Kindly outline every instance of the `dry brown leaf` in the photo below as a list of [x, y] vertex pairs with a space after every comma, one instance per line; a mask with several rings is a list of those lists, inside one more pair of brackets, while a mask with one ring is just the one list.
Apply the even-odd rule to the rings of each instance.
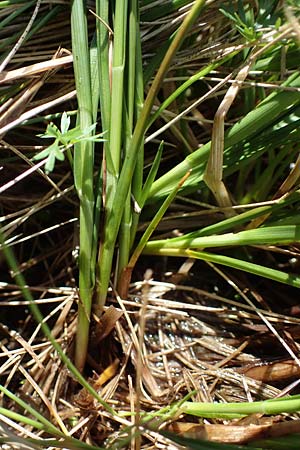
[[68, 55], [59, 58], [41, 62], [17, 69], [0, 73], [0, 84], [13, 81], [20, 78], [31, 77], [34, 75], [56, 68], [63, 66], [69, 65], [73, 60], [73, 55]]
[[201, 439], [218, 442], [240, 444], [246, 443], [254, 440], [278, 437], [293, 433], [300, 433], [300, 420], [296, 420], [287, 422], [274, 422], [274, 420], [268, 419], [269, 423], [255, 424], [251, 424], [246, 426], [213, 424], [200, 424], [179, 422], [171, 424], [168, 428], [168, 430], [194, 439]]
[[300, 368], [294, 360], [290, 359], [284, 361], [269, 363], [258, 365], [252, 365], [246, 366], [242, 368], [237, 369], [237, 372], [241, 373], [251, 378], [265, 382], [281, 381], [296, 377], [300, 375]]
[[97, 318], [97, 323], [94, 337], [93, 341], [93, 345], [96, 345], [109, 335], [111, 332], [115, 327], [116, 323], [120, 318], [123, 314], [123, 312], [117, 309], [113, 306], [111, 305], [104, 313], [100, 318], [101, 319]]

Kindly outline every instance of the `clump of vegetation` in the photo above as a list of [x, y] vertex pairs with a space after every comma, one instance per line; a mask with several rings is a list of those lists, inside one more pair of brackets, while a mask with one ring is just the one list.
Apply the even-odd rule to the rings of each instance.
[[258, 1], [247, 4], [241, 1], [169, 0], [161, 3], [150, 0], [97, 0], [92, 6], [82, 0], [38, 2], [0, 1], [2, 40], [1, 86], [2, 208], [0, 237], [4, 271], [0, 286], [3, 299], [1, 371], [1, 442], [7, 449], [24, 448], [168, 448], [169, 444], [193, 448], [236, 448], [234, 444], [247, 444], [256, 448], [279, 448], [288, 436], [290, 448], [298, 444], [300, 399], [297, 380], [300, 373], [297, 293], [300, 286], [299, 266], [299, 162], [298, 151], [300, 112], [298, 2]]

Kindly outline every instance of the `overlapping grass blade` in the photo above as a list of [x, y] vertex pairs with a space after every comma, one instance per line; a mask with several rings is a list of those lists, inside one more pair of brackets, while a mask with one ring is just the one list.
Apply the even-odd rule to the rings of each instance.
[[[78, 308], [78, 325], [76, 342], [75, 364], [81, 371], [84, 367], [86, 356], [88, 343], [90, 316], [91, 309], [94, 272], [95, 263], [91, 260], [94, 255], [93, 249], [94, 226], [94, 190], [93, 186], [94, 172], [94, 155], [93, 142], [89, 141], [84, 141], [75, 145], [74, 152], [74, 176], [76, 188], [80, 202], [80, 243], [79, 266], [79, 286], [80, 298]], [[89, 50], [86, 12], [82, 0], [73, 0], [71, 11], [71, 20], [72, 46], [74, 62], [74, 69], [78, 103], [78, 117], [77, 121], [81, 130], [89, 129], [93, 123], [93, 112]]]
[[151, 116], [149, 122], [148, 126], [150, 127], [154, 122], [169, 105], [173, 102], [191, 86], [198, 81], [204, 77], [212, 71], [215, 70], [222, 64], [234, 57], [238, 52], [234, 51], [231, 55], [221, 59], [214, 63], [208, 65], [195, 74], [191, 76], [183, 83], [173, 92], [169, 96], [159, 107]]
[[[124, 209], [136, 163], [136, 157], [139, 150], [146, 129], [149, 116], [154, 102], [164, 76], [168, 69], [171, 61], [184, 39], [191, 26], [198, 16], [204, 4], [204, 0], [197, 0], [184, 20], [167, 52], [149, 91], [134, 131], [130, 145], [130, 152], [127, 156], [122, 167], [116, 190], [114, 197], [114, 209], [107, 211], [107, 215], [105, 223], [104, 239], [101, 256], [101, 262], [99, 266], [99, 275], [98, 304], [101, 308], [106, 300], [112, 264], [113, 254], [112, 250], [115, 246], [116, 241]], [[189, 171], [187, 170], [182, 176]]]
[[191, 4], [191, 0], [168, 0], [162, 3], [157, 4], [154, 0], [143, 0], [141, 3], [141, 7], [142, 19], [146, 18], [149, 22], [150, 21], [157, 19], [160, 17], [164, 17], [169, 14], [175, 11], [184, 6]]
[[206, 236], [197, 237], [197, 232], [194, 233], [192, 239], [184, 235], [176, 238], [150, 241], [147, 245], [148, 250], [168, 248], [187, 249], [203, 249], [208, 247], [212, 248], [219, 247], [225, 247], [249, 245], [285, 245], [300, 242], [300, 225], [287, 225], [285, 226], [265, 227], [261, 228], [241, 231], [240, 232], [215, 235], [204, 237]]
[[[34, 23], [32, 29], [28, 33], [25, 38], [23, 42], [25, 42], [31, 38], [45, 25], [52, 19], [58, 15], [61, 10], [61, 6], [58, 5], [53, 7], [50, 11], [46, 13], [41, 17], [37, 17]], [[0, 50], [4, 49], [4, 53], [2, 55], [2, 60], [8, 54], [9, 50], [7, 50], [10, 46], [10, 45], [15, 43], [17, 38], [21, 35], [22, 32], [18, 32], [1, 40], [0, 46]], [[7, 4], [2, 6], [4, 8], [8, 6]], [[24, 3], [23, 1], [19, 3]], [[18, 3], [14, 2], [12, 3]], [[0, 6], [1, 9], [1, 3]], [[7, 2], [2, 2], [5, 3]]]
[[1, 30], [15, 20], [18, 16], [22, 14], [36, 2], [34, 1], [30, 1], [28, 2], [24, 2], [24, 5], [18, 8], [14, 11], [12, 12], [5, 18], [0, 22], [0, 30]]
[[[39, 446], [37, 448], [53, 446], [60, 448], [65, 448], [67, 445], [69, 449], [101, 450], [101, 448], [89, 445], [63, 433], [58, 429], [40, 413], [33, 408], [27, 403], [23, 401], [7, 389], [0, 385], [0, 391], [5, 395], [10, 398], [23, 409], [31, 414], [35, 419], [26, 416], [2, 407], [0, 407], [0, 414], [15, 421], [19, 424], [23, 423], [39, 431], [43, 431], [53, 437], [45, 439], [37, 439], [27, 438], [24, 444], [32, 443]], [[11, 437], [10, 439], [4, 438], [0, 439], [0, 443], [8, 444], [10, 442], [16, 442], [20, 445], [22, 438], [16, 436], [15, 440]]]
[[6, 388], [0, 384], [0, 390], [3, 394], [9, 398], [15, 403], [19, 405], [19, 407], [23, 409], [32, 415], [35, 419], [30, 418], [22, 415], [13, 411], [10, 411], [4, 408], [0, 408], [0, 413], [15, 420], [28, 425], [32, 426], [37, 429], [44, 430], [49, 433], [55, 436], [64, 436], [64, 434], [57, 428], [47, 419], [40, 413], [33, 408], [30, 404], [25, 402]]
[[[273, 127], [278, 127], [275, 125], [281, 122], [283, 127], [287, 125], [290, 115], [294, 114], [293, 109], [299, 105], [300, 101], [300, 91], [284, 91], [273, 93], [269, 96], [256, 108], [250, 112], [242, 119], [230, 128], [225, 135], [225, 152], [224, 156], [225, 174], [237, 170], [250, 159], [258, 158], [265, 149], [265, 143], [267, 143], [267, 147], [273, 143], [278, 146], [278, 134], [275, 140]], [[194, 190], [198, 187], [203, 175], [210, 149], [210, 141], [199, 149], [189, 155], [179, 164], [153, 183], [152, 189], [149, 194], [149, 201], [153, 202], [166, 195], [176, 183], [188, 170], [192, 170], [191, 176], [185, 186], [190, 190]], [[283, 85], [283, 86], [300, 88], [300, 78], [299, 73], [293, 73]], [[286, 128], [285, 135], [281, 137], [284, 143], [286, 140], [287, 136], [300, 128], [293, 122], [292, 130]], [[248, 151], [242, 149], [248, 141], [250, 142]], [[256, 146], [251, 147], [251, 140], [255, 141], [256, 138]], [[262, 140], [261, 134], [265, 133]]]
[[[133, 130], [140, 113], [143, 102], [143, 73], [142, 66], [138, 6], [137, 0], [132, 0], [129, 5], [128, 18], [128, 41], [127, 45], [126, 90], [124, 109], [125, 117], [123, 129], [124, 141], [124, 154], [123, 161], [127, 156], [131, 150], [130, 146]], [[137, 154], [137, 159], [134, 173], [131, 185], [126, 200], [126, 205], [123, 213], [118, 240], [119, 243], [117, 279], [128, 262], [132, 242], [135, 234], [134, 230], [138, 222], [139, 214], [135, 214], [134, 209], [131, 208], [132, 200], [139, 204], [142, 183], [144, 158], [143, 151], [143, 144], [142, 142], [140, 150]]]
[[[131, 43], [134, 48], [135, 62], [132, 61], [132, 66], [134, 63], [135, 78], [134, 76], [135, 83], [132, 87], [132, 91], [134, 94], [134, 109], [132, 112], [134, 126], [130, 128], [131, 133], [129, 141], [127, 143], [127, 152], [130, 152], [130, 147], [132, 135], [135, 126], [140, 116], [144, 102], [144, 82], [143, 71], [142, 48], [140, 25], [139, 8], [137, 0], [132, 0], [132, 13], [130, 17], [132, 24], [130, 27], [135, 30], [135, 42]], [[132, 197], [139, 207], [142, 208], [142, 189], [144, 169], [144, 140], [141, 141], [140, 148], [137, 153], [136, 163], [133, 176], [131, 190]], [[130, 249], [131, 249], [134, 241], [140, 216], [140, 211], [135, 208], [130, 208], [132, 212], [130, 232]], [[132, 52], [129, 49], [129, 54]], [[134, 38], [132, 35], [132, 41]]]
[[298, 288], [300, 287], [300, 276], [293, 274], [286, 273], [282, 271], [270, 268], [257, 264], [227, 256], [205, 252], [186, 249], [174, 248], [167, 248], [152, 250], [148, 250], [147, 245], [146, 246], [143, 253], [147, 254], [164, 256], [183, 257], [198, 259], [215, 263], [257, 275], [263, 277]]
[[[185, 235], [185, 238], [192, 239], [195, 237], [208, 236], [219, 233], [223, 233], [237, 228], [250, 222], [256, 218], [272, 213], [276, 217], [290, 205], [297, 204], [300, 198], [300, 192], [296, 191], [287, 197], [270, 203], [269, 205], [259, 206], [234, 216], [209, 225], [199, 230], [193, 231]], [[278, 221], [270, 222], [273, 226], [277, 225], [290, 224], [294, 225], [294, 224], [298, 223], [296, 217], [289, 212], [289, 216], [285, 217]]]
[[184, 183], [190, 174], [188, 172], [168, 196], [158, 210], [140, 239], [136, 247], [133, 252], [129, 261], [120, 277], [119, 294], [125, 299], [128, 293], [127, 291], [131, 278], [131, 274], [134, 267], [145, 246], [150, 238], [152, 234], [160, 222], [163, 216], [174, 199], [177, 193], [180, 188]]

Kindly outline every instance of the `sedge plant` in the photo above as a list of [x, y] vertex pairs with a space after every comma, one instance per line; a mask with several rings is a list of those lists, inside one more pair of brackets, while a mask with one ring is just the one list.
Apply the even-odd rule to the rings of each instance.
[[[151, 183], [143, 181], [145, 134], [159, 114], [162, 118], [167, 107], [182, 96], [191, 85], [222, 63], [227, 64], [228, 56], [211, 63], [197, 74], [188, 78], [163, 102], [157, 112], [152, 113], [154, 102], [174, 57], [202, 10], [204, 2], [199, 0], [193, 4], [167, 47], [163, 47], [163, 54], [148, 64], [154, 75], [147, 96], [143, 100], [144, 84], [142, 61], [142, 49], [139, 25], [139, 5], [137, 1], [116, 1], [114, 5], [107, 1], [96, 2], [96, 36], [89, 45], [86, 12], [82, 1], [76, 0], [72, 2], [72, 18], [74, 66], [78, 101], [78, 126], [83, 129], [89, 129], [95, 121], [99, 101], [102, 132], [106, 133], [101, 160], [94, 152], [93, 141], [76, 144], [74, 152], [74, 170], [76, 187], [80, 201], [80, 233], [79, 282], [80, 293], [76, 363], [82, 371], [86, 355], [93, 293], [98, 312], [102, 310], [107, 297], [108, 288], [114, 271], [114, 284], [121, 296], [126, 296], [133, 267], [142, 251], [146, 254], [172, 256], [184, 256], [212, 261], [299, 287], [299, 277], [233, 257], [203, 252], [205, 248], [257, 245], [287, 245], [299, 240], [298, 225], [294, 223], [276, 228], [277, 224], [262, 228], [255, 226], [254, 218], [260, 216], [262, 225], [266, 219], [265, 209], [255, 208], [224, 220], [214, 226], [198, 230], [178, 238], [147, 242], [166, 209], [164, 199], [179, 189], [183, 192], [195, 193], [207, 178], [220, 180], [255, 163], [263, 155], [272, 151], [273, 146], [285, 146], [277, 163], [281, 164], [287, 150], [292, 152], [299, 133], [298, 122], [300, 102], [300, 76], [296, 71], [281, 84], [280, 88], [268, 95], [255, 107], [249, 103], [249, 112], [223, 134], [224, 122], [216, 118], [212, 140], [189, 154], [182, 162], [154, 181], [160, 162], [161, 151], [158, 150], [150, 177]], [[292, 34], [290, 25], [281, 25], [280, 17], [267, 15], [263, 9], [259, 10], [257, 16], [250, 10], [244, 15], [229, 9], [221, 11], [236, 27], [248, 45], [248, 52], [233, 49], [231, 56], [242, 62], [236, 81], [236, 92], [248, 73], [270, 52], [280, 51], [281, 42]], [[151, 222], [140, 243], [135, 244], [137, 225], [144, 206], [148, 204], [160, 205], [162, 201], [163, 206], [156, 206], [158, 221]], [[298, 194], [285, 192], [282, 198], [275, 199], [269, 210], [283, 211], [290, 202], [298, 202]], [[208, 183], [213, 190], [223, 190], [224, 183]], [[259, 29], [263, 26], [268, 27], [272, 42]], [[178, 130], [176, 118], [166, 125]], [[253, 228], [236, 232], [236, 225]], [[222, 205], [231, 214], [231, 202]], [[222, 114], [228, 113], [232, 99]], [[95, 165], [99, 167], [95, 178]], [[213, 192], [218, 200], [220, 193]], [[217, 148], [219, 153], [213, 156]]]
[[[103, 310], [111, 281], [122, 297], [126, 297], [132, 272], [141, 254], [191, 258], [226, 266], [298, 288], [300, 284], [300, 275], [247, 258], [252, 248], [285, 247], [300, 241], [300, 219], [297, 210], [299, 192], [297, 171], [290, 167], [297, 159], [300, 123], [300, 76], [295, 66], [299, 49], [293, 34], [293, 27], [284, 18], [275, 1], [254, 11], [248, 6], [243, 11], [242, 2], [237, 2], [237, 8], [223, 6], [221, 12], [234, 37], [239, 36], [239, 44], [205, 62], [200, 70], [177, 71], [174, 61], [180, 50], [199, 44], [198, 35], [202, 10], [211, 6], [203, 0], [162, 2], [150, 8], [152, 2], [133, 0], [96, 0], [95, 11], [89, 12], [83, 0], [73, 0], [71, 4], [72, 49], [78, 108], [75, 126], [70, 130], [70, 118], [64, 113], [59, 128], [51, 123], [42, 138], [54, 138], [52, 145], [35, 156], [35, 160], [44, 159], [45, 171], [49, 174], [67, 156], [74, 175], [75, 186], [79, 202], [80, 231], [78, 320], [75, 351], [75, 368], [52, 336], [47, 326], [43, 325], [43, 331], [74, 376], [111, 415], [115, 413], [87, 383], [82, 375], [88, 350], [90, 321], [93, 303], [98, 314]], [[208, 172], [214, 171], [235, 201], [215, 207], [224, 216], [219, 220], [169, 239], [151, 237], [177, 194], [187, 201], [192, 197], [200, 209], [202, 196], [212, 203], [218, 195], [211, 196], [205, 183]], [[214, 418], [239, 418], [249, 414], [268, 414], [299, 412], [299, 397], [287, 398], [249, 404], [200, 404], [187, 401], [172, 406], [172, 413]], [[231, 125], [215, 120], [214, 128], [217, 132], [196, 145], [190, 112], [208, 100], [216, 99], [216, 111], [226, 93], [227, 83], [244, 84], [235, 101], [243, 105], [239, 118]], [[184, 18], [146, 63], [143, 57], [143, 41], [140, 29], [141, 21], [156, 20], [184, 6]], [[163, 161], [166, 144], [154, 140], [155, 155], [151, 154], [151, 168], [145, 177], [146, 145], [170, 129], [185, 149], [176, 156], [177, 163], [165, 166]], [[22, 403], [6, 389], [1, 391], [29, 413], [33, 419], [21, 414], [13, 416], [3, 408], [0, 413], [56, 436], [55, 446], [64, 437], [60, 430]], [[38, 322], [43, 323], [43, 319], [35, 305], [9, 248], [2, 238], [7, 259]], [[189, 96], [197, 84], [215, 73], [220, 66], [230, 75], [221, 77], [214, 88], [197, 97], [192, 105]], [[166, 96], [163, 87], [167, 76], [174, 76], [174, 90]], [[246, 77], [263, 71], [262, 83], [247, 82]], [[142, 235], [137, 234], [141, 216], [150, 222]], [[286, 53], [287, 71], [281, 70], [283, 46]], [[83, 448], [71, 438], [64, 443], [71, 448]], [[228, 103], [221, 115], [229, 114], [235, 103]], [[91, 33], [88, 24], [88, 14], [93, 16], [94, 26]], [[248, 74], [242, 79], [237, 76], [246, 65]], [[211, 156], [217, 146], [221, 151], [214, 161]], [[173, 104], [180, 105], [178, 114], [171, 113]], [[235, 249], [246, 249], [243, 260]], [[157, 130], [157, 120], [163, 121], [164, 126]], [[141, 418], [145, 423], [156, 415]], [[246, 188], [244, 181], [246, 174], [250, 177]], [[164, 419], [171, 418], [168, 410]]]
[[[97, 292], [95, 303], [101, 311], [104, 306], [111, 277], [113, 260], [118, 239], [118, 248], [116, 277], [118, 288], [127, 291], [129, 277], [124, 278], [134, 240], [145, 191], [149, 189], [149, 183], [143, 187], [143, 139], [149, 122], [153, 104], [164, 77], [176, 52], [204, 6], [204, 0], [196, 1], [180, 26], [166, 53], [153, 81], [145, 101], [143, 99], [142, 57], [139, 24], [139, 5], [137, 1], [116, 1], [114, 5], [107, 1], [96, 1], [96, 37], [98, 62], [91, 57], [88, 39], [86, 12], [82, 1], [76, 0], [72, 2], [71, 22], [75, 77], [78, 101], [78, 124], [81, 129], [89, 128], [94, 122], [93, 114], [99, 99], [102, 130], [105, 134], [102, 160], [98, 162], [100, 168], [96, 180], [94, 180], [94, 167], [96, 163], [93, 142], [84, 142], [74, 147], [74, 166], [75, 182], [80, 202], [80, 235], [79, 282], [80, 298], [75, 362], [78, 368], [82, 370], [86, 358], [93, 291]], [[101, 82], [93, 84], [92, 73], [96, 73]], [[98, 90], [92, 92], [92, 86], [98, 86]], [[95, 250], [99, 247], [97, 255]]]

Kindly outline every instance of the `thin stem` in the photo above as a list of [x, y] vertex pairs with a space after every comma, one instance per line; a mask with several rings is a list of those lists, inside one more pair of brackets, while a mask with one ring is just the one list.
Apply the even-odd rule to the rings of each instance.
[[[80, 202], [80, 243], [79, 266], [79, 288], [80, 296], [78, 308], [78, 323], [76, 339], [75, 356], [75, 363], [77, 368], [82, 372], [85, 362], [87, 353], [89, 333], [89, 326], [92, 296], [92, 273], [91, 275], [93, 238], [94, 216], [93, 169], [94, 160], [93, 149], [93, 143], [89, 141], [85, 141], [75, 145], [74, 153], [74, 172], [75, 184]], [[86, 129], [92, 125], [93, 121], [93, 116], [90, 67], [87, 26], [86, 9], [82, 0], [73, 0], [72, 5], [71, 14], [72, 47], [74, 62], [73, 61], [78, 102], [78, 121], [79, 125], [82, 130]]]

